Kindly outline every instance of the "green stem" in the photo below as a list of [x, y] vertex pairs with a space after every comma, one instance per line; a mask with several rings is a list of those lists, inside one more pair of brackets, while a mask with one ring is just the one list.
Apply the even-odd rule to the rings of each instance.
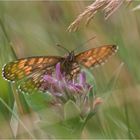
[[126, 102], [124, 108], [125, 106], [124, 110], [125, 108], [125, 114], [127, 127], [128, 129], [128, 135], [129, 139], [132, 139], [131, 132], [130, 124], [129, 121], [128, 108]]
[[17, 56], [13, 48], [12, 42], [11, 42], [9, 37], [6, 31], [5, 25], [3, 23], [0, 17], [0, 25], [3, 32], [8, 42], [12, 52], [15, 58], [17, 59]]
[[92, 115], [95, 115], [96, 112], [94, 111], [95, 112], [90, 112], [84, 121], [83, 125], [82, 125], [80, 130], [82, 133], [82, 131], [87, 123], [89, 119], [90, 119], [94, 116]]

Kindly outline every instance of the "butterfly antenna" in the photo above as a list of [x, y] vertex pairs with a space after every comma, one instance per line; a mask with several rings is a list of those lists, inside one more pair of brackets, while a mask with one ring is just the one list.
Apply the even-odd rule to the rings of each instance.
[[63, 49], [69, 53], [70, 53], [70, 51], [64, 47], [59, 44], [56, 44], [56, 46]]
[[86, 44], [92, 40], [96, 38], [96, 36], [94, 36], [92, 37], [84, 42], [85, 43], [80, 44], [78, 47], [73, 50], [74, 51], [78, 49], [80, 47], [82, 47]]

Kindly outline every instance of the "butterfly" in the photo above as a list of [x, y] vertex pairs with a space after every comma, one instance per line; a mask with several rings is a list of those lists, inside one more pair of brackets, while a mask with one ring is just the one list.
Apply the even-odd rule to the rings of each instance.
[[81, 68], [80, 65], [82, 65], [87, 68], [89, 68], [97, 66], [105, 63], [106, 60], [113, 54], [117, 51], [117, 46], [115, 45], [104, 45], [104, 46], [93, 48], [80, 53], [75, 55], [74, 51], [69, 52], [67, 56], [63, 57], [59, 56], [39, 56], [33, 57], [23, 58], [10, 62], [3, 67], [2, 74], [4, 78], [6, 80], [14, 82], [19, 85], [20, 90], [24, 92], [28, 92], [29, 93], [35, 90], [43, 90], [39, 88], [42, 86], [41, 85], [45, 82], [43, 78], [46, 74], [51, 74], [55, 71], [55, 67], [57, 63], [61, 63], [61, 71], [65, 73], [66, 76], [71, 76], [73, 79], [79, 73]]

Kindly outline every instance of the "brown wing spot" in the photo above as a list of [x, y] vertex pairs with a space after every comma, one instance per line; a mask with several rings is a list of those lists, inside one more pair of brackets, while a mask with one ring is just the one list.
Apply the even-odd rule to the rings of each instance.
[[53, 61], [53, 59], [51, 57], [49, 60], [48, 58], [48, 63], [54, 62]]
[[25, 70], [30, 66], [26, 66], [22, 69]]
[[25, 70], [24, 71], [26, 75], [30, 74], [32, 69], [32, 67], [31, 66], [27, 66]]
[[88, 62], [85, 62], [85, 66], [90, 67], [91, 66], [91, 62], [90, 61], [86, 61]]
[[37, 79], [41, 74], [39, 73], [37, 73], [33, 75], [33, 79]]
[[88, 59], [89, 61], [93, 60], [93, 57], [91, 55]]
[[106, 48], [108, 47], [101, 47], [101, 49], [105, 51], [105, 50], [109, 48], [110, 47]]
[[39, 68], [43, 68], [43, 65], [42, 64], [37, 67]]
[[76, 74], [80, 72], [80, 68], [78, 67], [74, 69], [71, 71], [72, 76], [74, 74]]
[[15, 73], [17, 70], [17, 68], [16, 67], [12, 67], [11, 69], [11, 73]]
[[96, 59], [97, 55], [95, 53], [94, 55], [93, 53], [92, 58]]
[[96, 61], [96, 59], [92, 59], [91, 64], [95, 63]]
[[48, 60], [50, 59], [46, 58], [45, 58], [43, 62], [44, 63], [48, 63]]
[[37, 64], [41, 63], [42, 61], [43, 63], [44, 58], [39, 58]]
[[32, 72], [29, 71], [25, 71], [25, 74], [28, 75]]
[[16, 75], [13, 74], [9, 75], [9, 77], [14, 78], [15, 76]]
[[105, 51], [100, 53], [99, 56], [100, 58], [102, 55], [102, 58], [110, 56], [112, 53], [112, 52], [110, 48], [109, 48]]
[[32, 58], [28, 63], [29, 65], [33, 65], [36, 59], [37, 58]]
[[89, 55], [93, 52], [90, 50], [91, 51], [87, 51], [86, 55], [88, 56]]
[[23, 68], [25, 63], [21, 63], [23, 64], [19, 64], [18, 67], [20, 69], [22, 69]]
[[103, 47], [103, 49], [102, 47], [98, 53], [98, 56], [101, 56], [106, 53], [107, 54], [110, 49], [108, 48]]
[[98, 63], [100, 64], [104, 61], [102, 59], [99, 59]]
[[28, 59], [23, 59], [25, 60], [20, 60], [18, 66], [19, 70], [20, 69], [24, 67], [27, 60]]
[[22, 78], [24, 74], [23, 71], [18, 73], [18, 78], [21, 79]]
[[16, 68], [17, 66], [17, 64], [13, 64], [12, 68]]
[[93, 52], [91, 49], [92, 53], [91, 51], [92, 55], [95, 54], [95, 56], [98, 52], [100, 50], [95, 48]]
[[8, 68], [11, 68], [7, 70], [10, 70], [8, 71], [12, 73], [16, 72], [17, 68], [17, 64], [16, 63], [14, 64], [10, 67]]

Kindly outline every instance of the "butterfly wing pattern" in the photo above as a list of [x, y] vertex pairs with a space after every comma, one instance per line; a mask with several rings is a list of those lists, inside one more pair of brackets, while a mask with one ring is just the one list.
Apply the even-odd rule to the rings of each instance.
[[[80, 64], [88, 68], [97, 66], [102, 64], [112, 55], [117, 51], [117, 46], [115, 45], [105, 45], [103, 46], [87, 50], [74, 56], [74, 61], [69, 60], [67, 59], [72, 57], [47, 56], [41, 56], [18, 59], [18, 60], [11, 62], [7, 64], [3, 67], [3, 76], [6, 80], [10, 81], [15, 82], [19, 85], [19, 89], [24, 92], [29, 92], [29, 93], [35, 90], [39, 90], [43, 91], [46, 89], [41, 89], [41, 86], [44, 82], [43, 78], [45, 74], [50, 74], [55, 71], [55, 67], [58, 62], [59, 62], [62, 64], [65, 62], [69, 62], [68, 67], [70, 67], [70, 70], [68, 74], [72, 75], [72, 77], [75, 77], [80, 71]], [[64, 72], [68, 70], [63, 66], [63, 70]]]
[[43, 69], [39, 69], [34, 72], [31, 74], [27, 76], [27, 77], [20, 81], [18, 85], [19, 85], [19, 89], [22, 91], [30, 93], [37, 90], [44, 91], [45, 91], [44, 87], [42, 86], [44, 83], [45, 82], [43, 77], [47, 74], [52, 74], [50, 73], [54, 72], [55, 68], [55, 65], [51, 66], [45, 68], [45, 66]]
[[116, 52], [117, 52], [118, 47], [115, 45], [106, 45], [99, 47], [88, 50], [78, 54], [77, 56], [76, 54], [76, 61], [80, 63], [86, 67], [88, 68], [91, 67], [95, 67], [103, 64], [107, 61], [110, 56], [111, 56]]
[[18, 83], [19, 87], [20, 90], [25, 92], [29, 92], [35, 89], [37, 89], [39, 88], [41, 83], [43, 82], [43, 78], [42, 78], [44, 74], [48, 73], [48, 74], [53, 72], [55, 68], [53, 67], [64, 58], [61, 57], [51, 56], [44, 57], [46, 56], [42, 56], [40, 57], [32, 57], [19, 59], [15, 61], [11, 62], [10, 62], [3, 67], [2, 74], [4, 78], [5, 79], [9, 81], [15, 82]]

